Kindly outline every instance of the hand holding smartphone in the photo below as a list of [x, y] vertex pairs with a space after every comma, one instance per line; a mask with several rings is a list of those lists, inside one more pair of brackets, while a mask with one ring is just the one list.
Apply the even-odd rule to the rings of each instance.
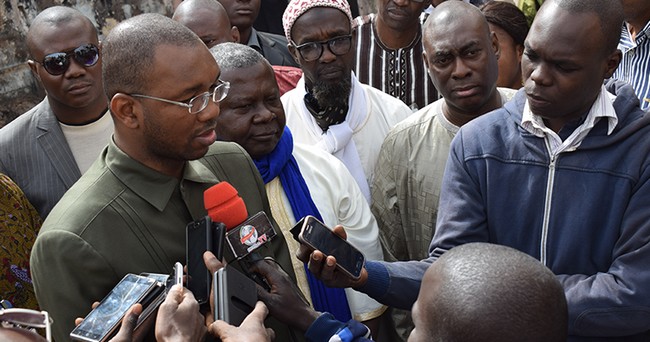
[[149, 277], [132, 274], [127, 274], [111, 291], [100, 303], [97, 307], [90, 312], [84, 319], [70, 334], [71, 339], [77, 341], [85, 341], [89, 342], [106, 341], [112, 337], [117, 331], [125, 314], [131, 306], [137, 303], [142, 303], [145, 307], [144, 299], [152, 297], [152, 290], [160, 284], [156, 279]]
[[[330, 255], [336, 258], [336, 265], [339, 270], [345, 273], [353, 279], [357, 280], [361, 277], [361, 272], [365, 264], [365, 257], [363, 253], [344, 239], [337, 235], [329, 228], [313, 216], [309, 215], [301, 220], [292, 231], [293, 234], [298, 233], [298, 241], [320, 251], [326, 255]], [[300, 230], [297, 232], [298, 226]]]

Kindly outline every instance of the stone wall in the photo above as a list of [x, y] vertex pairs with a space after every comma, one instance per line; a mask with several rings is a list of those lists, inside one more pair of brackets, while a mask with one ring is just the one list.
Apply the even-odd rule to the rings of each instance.
[[171, 15], [172, 11], [172, 0], [155, 0], [123, 1], [101, 0], [97, 1], [83, 0], [60, 1], [44, 0], [4, 0], [0, 10], [0, 127], [26, 111], [42, 100], [45, 94], [39, 83], [32, 74], [26, 62], [29, 58], [25, 41], [25, 36], [30, 23], [37, 14], [44, 9], [56, 5], [61, 5], [75, 7], [91, 19], [100, 32], [100, 36], [104, 36], [120, 21], [135, 15], [152, 12]]

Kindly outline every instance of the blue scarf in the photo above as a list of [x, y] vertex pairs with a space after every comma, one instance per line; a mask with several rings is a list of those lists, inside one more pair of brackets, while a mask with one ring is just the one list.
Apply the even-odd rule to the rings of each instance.
[[[308, 188], [301, 173], [298, 165], [292, 153], [293, 149], [293, 139], [289, 128], [285, 127], [282, 137], [273, 151], [269, 154], [254, 161], [265, 183], [269, 182], [278, 176], [289, 201], [294, 217], [298, 220], [307, 215], [311, 215], [322, 221], [322, 218], [312, 199]], [[313, 303], [314, 309], [320, 312], [329, 312], [342, 322], [346, 322], [352, 318], [345, 293], [343, 289], [326, 287], [323, 283], [312, 275], [305, 264], [305, 269]]]

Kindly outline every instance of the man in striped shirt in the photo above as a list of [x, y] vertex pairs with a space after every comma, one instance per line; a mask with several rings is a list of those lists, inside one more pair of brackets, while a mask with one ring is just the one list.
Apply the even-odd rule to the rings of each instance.
[[613, 77], [631, 84], [639, 98], [641, 108], [647, 111], [650, 107], [650, 1], [644, 0], [620, 0], [624, 8], [626, 21], [623, 27], [618, 49], [622, 51], [623, 57]]
[[[422, 56], [423, 51], [422, 42], [421, 24], [427, 17], [422, 11], [431, 4], [431, 0], [394, 1], [390, 0], [378, 0], [378, 13], [355, 18], [355, 23], [357, 27], [355, 40], [357, 48], [355, 68], [355, 72], [360, 82], [376, 88], [401, 100], [413, 110], [420, 109], [438, 99], [438, 93], [428, 76]], [[436, 4], [441, 1], [433, 0]]]

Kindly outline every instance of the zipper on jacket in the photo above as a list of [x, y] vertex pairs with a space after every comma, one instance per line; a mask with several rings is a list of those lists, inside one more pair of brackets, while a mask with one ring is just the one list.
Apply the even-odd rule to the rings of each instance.
[[550, 162], [548, 167], [549, 171], [546, 188], [542, 227], [540, 245], [540, 262], [546, 266], [547, 240], [548, 234], [551, 205], [553, 193], [553, 188], [557, 155], [553, 155], [548, 138], [544, 137], [545, 143], [550, 158]]

